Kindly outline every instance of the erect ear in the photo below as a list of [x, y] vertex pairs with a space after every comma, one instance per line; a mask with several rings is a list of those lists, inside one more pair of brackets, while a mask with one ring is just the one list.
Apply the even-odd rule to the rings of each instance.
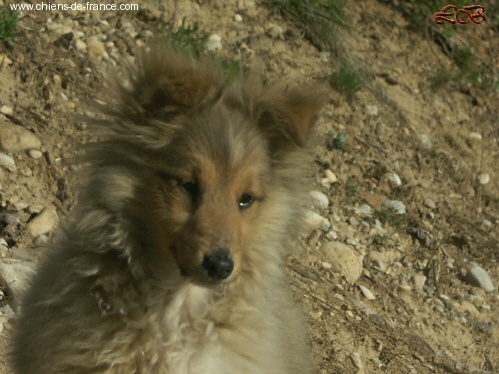
[[225, 85], [224, 75], [220, 68], [207, 59], [196, 61], [188, 55], [176, 51], [170, 47], [158, 44], [152, 44], [149, 51], [143, 53], [138, 59], [137, 65], [129, 70], [129, 75], [127, 81], [121, 88], [121, 112], [125, 115], [134, 119], [149, 118], [156, 118], [168, 119], [182, 113], [200, 108], [210, 104], [219, 98]]
[[258, 123], [263, 132], [268, 136], [272, 147], [278, 149], [286, 145], [293, 145], [303, 147], [309, 137], [312, 128], [317, 118], [318, 114], [325, 104], [327, 99], [326, 91], [321, 86], [315, 85], [289, 88], [276, 87], [272, 87], [265, 91], [255, 104], [255, 108], [258, 114]]

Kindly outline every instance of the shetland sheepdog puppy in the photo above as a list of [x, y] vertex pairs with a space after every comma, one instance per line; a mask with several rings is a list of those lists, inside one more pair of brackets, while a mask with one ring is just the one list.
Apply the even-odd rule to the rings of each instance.
[[289, 292], [282, 260], [288, 238], [295, 237], [299, 223], [308, 156], [305, 145], [318, 114], [326, 100], [324, 91], [316, 86], [294, 87], [264, 84], [252, 74], [231, 81], [225, 77], [223, 69], [207, 58], [196, 61], [169, 47], [153, 45], [126, 72], [103, 106], [106, 120], [95, 120], [96, 140], [85, 146], [84, 159], [86, 166], [78, 201], [26, 292], [14, 332], [13, 365], [17, 374], [305, 374], [313, 372], [306, 325]]

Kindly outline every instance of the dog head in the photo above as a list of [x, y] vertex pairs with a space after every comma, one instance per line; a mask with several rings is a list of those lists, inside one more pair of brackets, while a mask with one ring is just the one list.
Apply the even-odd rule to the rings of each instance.
[[294, 211], [288, 207], [294, 200], [285, 198], [293, 194], [293, 187], [300, 184], [298, 168], [293, 162], [304, 146], [319, 111], [325, 103], [325, 93], [316, 87], [289, 88], [282, 86], [266, 87], [254, 76], [227, 84], [221, 69], [207, 60], [196, 62], [177, 52], [160, 47], [144, 55], [137, 67], [131, 70], [130, 78], [121, 88], [121, 100], [113, 114], [114, 120], [105, 125], [110, 135], [99, 143], [94, 158], [100, 169], [113, 168], [108, 180], [122, 181], [129, 177], [128, 189], [112, 190], [113, 181], [109, 183], [101, 204], [113, 204], [112, 208], [127, 218], [144, 245], [147, 261], [156, 276], [165, 277], [181, 276], [196, 284], [207, 286], [228, 282], [252, 271], [270, 255], [266, 249], [285, 234], [286, 225]]

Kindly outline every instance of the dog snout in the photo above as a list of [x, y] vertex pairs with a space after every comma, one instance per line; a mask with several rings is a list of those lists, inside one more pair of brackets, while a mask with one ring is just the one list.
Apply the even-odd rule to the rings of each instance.
[[227, 249], [217, 249], [209, 254], [205, 255], [202, 265], [207, 272], [210, 278], [219, 281], [227, 279], [231, 275], [234, 268], [234, 263], [232, 257]]

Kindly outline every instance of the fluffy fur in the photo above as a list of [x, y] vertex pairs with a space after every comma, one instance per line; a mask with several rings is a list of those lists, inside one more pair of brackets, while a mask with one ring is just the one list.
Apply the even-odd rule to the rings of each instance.
[[[16, 374], [235, 374], [304, 374], [313, 372], [305, 325], [289, 293], [281, 263], [287, 239], [295, 235], [305, 165], [304, 146], [316, 117], [325, 101], [324, 93], [315, 86], [296, 88], [263, 85], [253, 76], [230, 83], [226, 81], [221, 70], [206, 60], [196, 62], [170, 49], [156, 46], [129, 69], [113, 104], [106, 110], [111, 119], [97, 123], [100, 140], [88, 146], [85, 161], [89, 166], [79, 200], [48, 257], [42, 264], [25, 297], [15, 332], [13, 359]], [[225, 253], [223, 258], [210, 256], [216, 251]]]

